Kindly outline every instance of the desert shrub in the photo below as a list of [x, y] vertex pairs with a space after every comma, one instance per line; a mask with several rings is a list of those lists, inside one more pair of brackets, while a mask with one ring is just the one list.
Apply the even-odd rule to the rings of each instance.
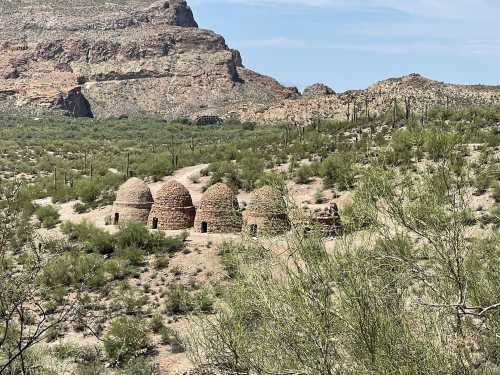
[[242, 188], [247, 191], [251, 191], [255, 189], [257, 181], [261, 176], [264, 170], [264, 159], [260, 158], [255, 155], [246, 155], [239, 163], [241, 170]]
[[363, 204], [363, 203], [356, 193], [353, 198], [353, 202], [345, 206], [342, 211], [342, 230], [344, 234], [349, 234], [361, 230], [366, 229], [375, 224], [376, 220], [376, 214], [373, 209]]
[[160, 333], [165, 326], [163, 321], [163, 317], [159, 314], [157, 313], [156, 315], [155, 313], [150, 321], [150, 327], [151, 331], [158, 334], [159, 333]]
[[162, 343], [166, 345], [170, 345], [172, 353], [181, 353], [185, 351], [185, 349], [180, 336], [176, 331], [169, 327], [163, 327], [160, 332], [161, 338]]
[[78, 196], [76, 192], [75, 192], [73, 188], [67, 185], [58, 184], [57, 189], [53, 189], [52, 194], [51, 192], [52, 197], [52, 201], [56, 203], [64, 203], [78, 198]]
[[321, 163], [320, 170], [320, 174], [324, 181], [327, 187], [338, 186], [339, 189], [344, 190], [348, 190], [354, 186], [356, 172], [354, 155], [345, 153], [343, 153], [328, 158]]
[[128, 247], [124, 248], [121, 248], [117, 250], [116, 255], [121, 258], [127, 261], [130, 265], [135, 266], [139, 266], [143, 264], [144, 264], [145, 258], [145, 254], [144, 250], [141, 249], [136, 247]]
[[83, 286], [98, 287], [103, 286], [105, 281], [104, 274], [104, 261], [98, 254], [82, 254], [73, 252], [64, 254], [51, 260], [44, 269], [44, 283], [48, 286], [54, 288], [60, 286], [68, 286], [79, 287]]
[[144, 176], [152, 176], [155, 181], [157, 181], [167, 175], [171, 175], [173, 173], [174, 169], [172, 162], [172, 157], [170, 153], [159, 153], [154, 159], [148, 158], [135, 165], [135, 168], [138, 174]]
[[151, 344], [150, 334], [149, 330], [142, 319], [133, 317], [120, 317], [113, 320], [109, 329], [104, 338], [104, 349], [109, 359], [116, 364], [121, 365], [132, 359], [144, 354]]
[[50, 205], [46, 205], [48, 206], [42, 206], [36, 209], [35, 213], [37, 217], [45, 228], [52, 228], [56, 226], [59, 222], [59, 218], [60, 216], [58, 211], [55, 206]]
[[167, 313], [174, 315], [181, 315], [186, 314], [193, 311], [195, 307], [193, 299], [185, 286], [178, 284], [169, 288], [166, 295], [166, 300], [165, 305]]
[[114, 299], [114, 308], [123, 310], [126, 314], [131, 315], [140, 315], [143, 311], [143, 310], [147, 305], [148, 301], [148, 297], [139, 289], [135, 287], [122, 287], [117, 289], [115, 298]]
[[129, 247], [136, 247], [142, 249], [147, 249], [150, 245], [151, 235], [147, 228], [142, 224], [134, 222], [128, 222], [120, 227], [119, 231], [115, 237], [117, 246], [123, 249]]
[[139, 358], [141, 359], [135, 359], [128, 362], [120, 371], [120, 375], [160, 375], [160, 371], [158, 365], [153, 363], [150, 359], [145, 359]]
[[125, 259], [117, 257], [119, 258], [113, 258], [106, 262], [104, 266], [105, 272], [110, 275], [112, 280], [123, 280], [129, 276], [132, 272], [129, 262]]
[[412, 128], [403, 130], [394, 133], [393, 137], [390, 143], [391, 152], [387, 156], [387, 160], [393, 165], [407, 165], [411, 163], [413, 158], [419, 159], [423, 156], [422, 149], [423, 143], [424, 141], [422, 132], [417, 129]]
[[242, 267], [245, 267], [246, 264], [251, 263], [265, 259], [268, 255], [264, 248], [254, 243], [246, 244], [238, 242], [226, 241], [219, 245], [218, 254], [221, 258], [221, 262], [228, 278], [234, 279], [238, 277]]
[[70, 240], [74, 241], [78, 241], [84, 244], [88, 252], [94, 252], [105, 255], [113, 253], [115, 249], [115, 244], [113, 236], [107, 232], [98, 228], [93, 224], [88, 221], [84, 220], [81, 223], [75, 224], [68, 222], [63, 223], [61, 227], [62, 232], [67, 235]]
[[111, 203], [114, 199], [114, 192], [119, 184], [123, 182], [123, 178], [120, 174], [108, 173], [105, 172], [102, 176], [98, 176], [94, 178], [80, 178], [75, 185], [75, 192], [82, 202], [90, 205], [105, 204]]
[[257, 183], [257, 187], [270, 186], [274, 188], [283, 193], [285, 193], [287, 189], [286, 182], [287, 184], [286, 173], [270, 172], [264, 172], [260, 177]]
[[448, 132], [443, 131], [438, 129], [434, 129], [426, 132], [424, 135], [425, 142], [424, 143], [424, 149], [433, 161], [437, 161], [447, 159], [451, 155], [452, 151], [456, 149], [460, 142], [460, 138], [456, 134]]
[[161, 232], [150, 232], [143, 224], [131, 222], [120, 227], [119, 231], [115, 236], [116, 243], [119, 248], [134, 248], [144, 250], [146, 254], [151, 254], [161, 252], [172, 252], [180, 250], [183, 246], [185, 238], [183, 235], [176, 237], [167, 237]]
[[81, 203], [76, 203], [73, 207], [74, 212], [80, 214], [81, 214], [85, 213], [89, 211], [89, 206], [85, 204]]
[[499, 203], [500, 201], [500, 182], [496, 182], [493, 186], [492, 191], [492, 195], [496, 202]]
[[300, 166], [299, 166], [295, 172], [295, 181], [299, 184], [308, 184], [314, 175], [310, 165], [304, 164]]
[[210, 291], [206, 289], [202, 289], [200, 292], [195, 295], [194, 302], [197, 310], [202, 311], [200, 312], [208, 313], [213, 311], [214, 299], [213, 295]]
[[231, 161], [222, 161], [210, 164], [209, 168], [208, 168], [211, 174], [210, 180], [208, 186], [210, 186], [220, 182], [226, 183], [229, 186], [236, 191], [242, 187], [242, 182], [241, 178], [240, 173], [236, 164]]
[[85, 178], [78, 181], [75, 187], [78, 197], [85, 203], [93, 203], [100, 197], [101, 191], [101, 187], [98, 180], [94, 180], [89, 178]]

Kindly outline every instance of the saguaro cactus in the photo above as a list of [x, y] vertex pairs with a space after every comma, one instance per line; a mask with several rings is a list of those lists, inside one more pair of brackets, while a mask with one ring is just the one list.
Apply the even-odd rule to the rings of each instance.
[[128, 151], [127, 153], [126, 166], [125, 170], [125, 174], [128, 179], [130, 176], [130, 154]]

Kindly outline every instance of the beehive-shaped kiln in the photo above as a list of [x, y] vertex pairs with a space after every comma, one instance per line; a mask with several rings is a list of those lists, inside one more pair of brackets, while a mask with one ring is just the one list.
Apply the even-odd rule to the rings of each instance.
[[217, 183], [209, 188], [201, 198], [198, 209], [196, 213], [195, 226], [196, 231], [203, 233], [233, 233], [240, 232], [242, 227], [242, 218], [237, 198], [233, 191], [226, 185], [222, 183]]
[[113, 205], [112, 218], [114, 226], [119, 224], [119, 223], [132, 221], [146, 224], [148, 219], [149, 214], [153, 204], [153, 198], [150, 189], [141, 179], [135, 178], [131, 178], [121, 185], [117, 193], [115, 201]]
[[148, 220], [148, 226], [153, 229], [166, 230], [178, 230], [187, 229], [193, 227], [196, 211], [192, 201], [192, 197], [186, 187], [175, 180], [171, 180], [164, 184], [157, 194]]
[[286, 204], [283, 195], [277, 190], [269, 186], [265, 186], [254, 191], [251, 196], [248, 206], [244, 214], [244, 228], [246, 233], [253, 235], [274, 235], [281, 234], [287, 231], [290, 227], [287, 212]]

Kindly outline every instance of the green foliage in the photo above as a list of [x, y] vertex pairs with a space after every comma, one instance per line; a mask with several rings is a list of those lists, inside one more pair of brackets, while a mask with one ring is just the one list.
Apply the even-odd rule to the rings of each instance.
[[161, 330], [160, 335], [161, 333], [161, 339], [162, 343], [166, 345], [170, 345], [172, 353], [181, 353], [185, 351], [182, 341], [179, 334], [176, 331], [169, 327], [163, 327]]
[[267, 258], [267, 252], [263, 247], [253, 244], [246, 245], [238, 242], [224, 241], [218, 248], [223, 268], [228, 278], [233, 279], [238, 277], [242, 268], [244, 268], [246, 263], [251, 263]]
[[78, 224], [66, 222], [61, 226], [61, 231], [68, 236], [69, 240], [80, 242], [84, 244], [89, 252], [95, 252], [101, 254], [112, 254], [115, 250], [115, 244], [113, 236], [107, 232], [98, 228], [93, 224], [85, 220]]
[[93, 287], [99, 287], [103, 285], [105, 281], [104, 274], [104, 260], [98, 254], [83, 254], [73, 252], [67, 253], [55, 258], [51, 262], [47, 264], [44, 270], [44, 281], [47, 286], [52, 287], [62, 286], [69, 287], [69, 286], [78, 287], [85, 285]]
[[295, 174], [295, 179], [296, 183], [301, 184], [308, 184], [313, 176], [314, 176], [314, 174], [313, 170], [310, 165], [306, 164], [303, 164], [296, 169]]
[[493, 185], [492, 190], [492, 195], [496, 202], [499, 203], [500, 203], [500, 182], [497, 182]]
[[88, 251], [103, 254], [111, 254], [118, 250], [118, 255], [127, 259], [131, 264], [138, 265], [141, 263], [144, 255], [149, 254], [165, 252], [174, 252], [180, 250], [183, 246], [185, 238], [184, 235], [176, 237], [167, 237], [162, 233], [158, 232], [152, 233], [142, 224], [132, 222], [121, 226], [119, 231], [113, 235], [103, 230], [98, 228], [93, 224], [85, 220], [77, 225], [69, 222], [64, 223], [61, 227], [62, 232], [67, 235], [70, 240], [83, 243]]
[[151, 232], [143, 225], [138, 223], [130, 222], [120, 227], [120, 231], [115, 236], [117, 246], [122, 249], [129, 248], [135, 248], [143, 250], [145, 253], [149, 254], [167, 252], [174, 252], [180, 250], [183, 246], [185, 238], [183, 236], [175, 237], [167, 237], [161, 232]]
[[160, 333], [165, 326], [163, 321], [163, 317], [159, 314], [154, 314], [150, 322], [150, 327], [151, 331], [157, 334]]
[[[409, 169], [396, 170], [380, 162], [365, 170], [353, 199], [353, 205], [343, 215], [347, 236], [337, 239], [334, 250], [326, 250], [323, 238], [311, 233], [305, 238], [298, 229], [288, 238], [285, 256], [268, 252], [267, 257], [248, 257], [249, 252], [238, 250], [238, 244], [224, 244], [220, 250], [223, 265], [228, 275], [233, 277], [234, 287], [225, 293], [223, 307], [213, 319], [197, 320], [197, 328], [186, 339], [191, 357], [199, 364], [227, 371], [272, 373], [283, 369], [301, 373], [331, 374], [342, 371], [364, 374], [417, 374], [421, 373], [460, 374], [489, 374], [498, 364], [498, 328], [500, 324], [498, 309], [500, 246], [498, 235], [492, 231], [487, 238], [471, 239], [468, 228], [472, 219], [467, 192], [472, 191], [472, 180], [466, 175], [468, 164], [456, 162], [455, 156], [463, 151], [445, 141], [436, 141], [429, 150], [440, 163], [421, 168], [418, 175]], [[362, 228], [366, 232], [352, 237], [349, 233]]]
[[323, 179], [325, 184], [327, 187], [338, 186], [339, 189], [344, 190], [348, 190], [354, 186], [356, 173], [355, 162], [356, 160], [354, 155], [349, 153], [341, 154], [329, 157], [321, 163], [320, 170], [320, 175]]
[[145, 352], [151, 345], [150, 331], [141, 318], [129, 317], [119, 317], [112, 322], [109, 330], [104, 338], [104, 348], [107, 355], [110, 360], [119, 365], [123, 364], [132, 359]]
[[431, 159], [435, 161], [439, 161], [445, 159], [450, 156], [450, 154], [460, 143], [460, 137], [456, 134], [443, 131], [439, 129], [433, 129], [425, 133], [424, 149], [428, 154]]
[[54, 228], [59, 222], [59, 218], [60, 216], [57, 208], [51, 205], [45, 205], [47, 206], [42, 206], [36, 209], [35, 213], [37, 217], [45, 228]]
[[187, 289], [182, 285], [178, 284], [171, 287], [167, 290], [166, 301], [165, 305], [167, 313], [174, 315], [181, 315], [186, 314], [194, 310], [195, 306], [193, 299]]

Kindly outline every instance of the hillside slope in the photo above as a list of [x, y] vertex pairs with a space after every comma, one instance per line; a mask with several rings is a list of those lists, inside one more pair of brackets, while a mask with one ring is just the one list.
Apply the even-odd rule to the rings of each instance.
[[[381, 115], [394, 108], [395, 102], [401, 110], [406, 111], [407, 104], [410, 113], [425, 113], [425, 111], [437, 106], [456, 108], [472, 105], [488, 105], [500, 103], [500, 86], [464, 85], [447, 84], [429, 79], [417, 74], [410, 75], [398, 78], [393, 78], [378, 82], [363, 90], [348, 91], [344, 93], [338, 94], [329, 89], [317, 84], [312, 86], [312, 90], [316, 89], [317, 93], [307, 95], [295, 100], [288, 99], [278, 103], [257, 106], [242, 113], [242, 119], [264, 122], [278, 122], [286, 120], [292, 123], [309, 123], [317, 118], [340, 120], [349, 120], [354, 116], [361, 117]], [[305, 94], [309, 92], [310, 88], [306, 88]]]
[[141, 1], [123, 1], [119, 4], [86, 0], [70, 6], [53, 0], [41, 5], [31, 6], [29, 1], [3, 2], [0, 17], [0, 24], [5, 25], [0, 35], [0, 107], [5, 111], [19, 110], [39, 114], [59, 109], [78, 116], [92, 116], [103, 118], [124, 115], [139, 117], [155, 115], [167, 118], [208, 113], [223, 114], [244, 103], [267, 103], [296, 95], [296, 91], [282, 86], [273, 79], [258, 74], [244, 68], [239, 52], [228, 48], [223, 37], [207, 30], [199, 29], [191, 10], [184, 0]]
[[245, 68], [239, 52], [228, 47], [223, 37], [211, 31], [200, 29], [188, 4], [183, 0], [122, 0], [118, 2], [107, 2], [103, 0], [86, 0], [70, 3], [59, 0], [49, 0], [35, 5], [31, 0], [7, 0], [0, 3], [0, 112], [24, 114], [35, 116], [61, 114], [102, 118], [125, 116], [138, 118], [159, 117], [170, 120], [179, 117], [196, 117], [202, 115], [236, 116], [244, 120], [267, 123], [286, 121], [299, 124], [309, 123], [316, 118], [344, 120], [362, 116], [382, 114], [393, 107], [395, 102], [402, 107], [409, 105], [414, 113], [436, 105], [455, 105], [500, 103], [500, 87], [451, 85], [427, 79], [417, 74], [381, 81], [364, 90], [350, 91], [340, 94], [321, 84], [310, 86], [302, 97], [295, 88], [285, 87], [275, 80]]

